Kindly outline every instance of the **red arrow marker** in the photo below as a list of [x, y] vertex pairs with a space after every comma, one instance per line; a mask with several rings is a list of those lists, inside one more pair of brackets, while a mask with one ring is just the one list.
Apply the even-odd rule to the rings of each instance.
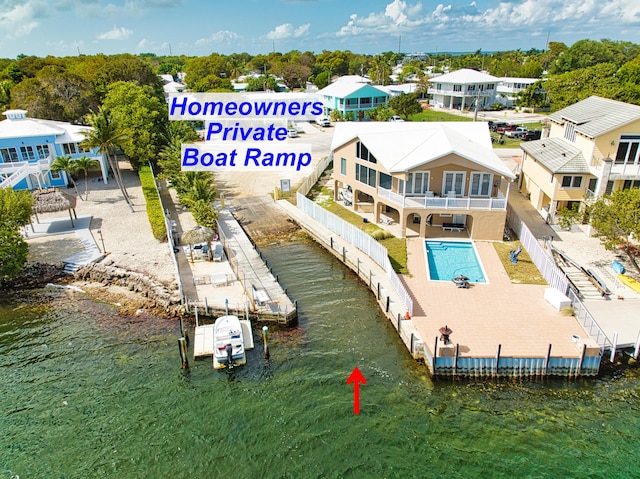
[[366, 384], [366, 380], [358, 368], [359, 367], [355, 367], [353, 371], [347, 380], [347, 384], [354, 383], [354, 414], [358, 415], [360, 411], [359, 389], [360, 383]]

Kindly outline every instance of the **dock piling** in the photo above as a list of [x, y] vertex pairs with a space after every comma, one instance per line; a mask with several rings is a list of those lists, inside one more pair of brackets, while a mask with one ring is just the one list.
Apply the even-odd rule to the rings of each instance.
[[181, 359], [181, 365], [182, 369], [188, 369], [189, 367], [187, 356], [187, 344], [186, 339], [183, 337], [178, 339], [180, 357]]
[[269, 353], [267, 335], [268, 337], [268, 328], [265, 324], [262, 329], [263, 340], [264, 348], [264, 357], [265, 359], [269, 359]]

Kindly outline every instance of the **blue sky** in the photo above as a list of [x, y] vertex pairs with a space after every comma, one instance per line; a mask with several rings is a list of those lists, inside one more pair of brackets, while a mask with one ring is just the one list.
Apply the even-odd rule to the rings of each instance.
[[571, 44], [583, 38], [622, 40], [640, 43], [640, 2], [636, 0], [500, 0], [433, 1], [389, 0], [42, 0], [0, 0], [0, 58], [13, 58], [19, 54], [65, 56], [87, 54], [139, 53], [205, 55], [215, 52], [224, 54], [243, 52], [254, 54], [297, 49], [303, 51], [342, 50], [370, 54], [400, 50], [404, 52], [465, 51], [492, 51], [535, 48], [544, 49], [547, 39]]

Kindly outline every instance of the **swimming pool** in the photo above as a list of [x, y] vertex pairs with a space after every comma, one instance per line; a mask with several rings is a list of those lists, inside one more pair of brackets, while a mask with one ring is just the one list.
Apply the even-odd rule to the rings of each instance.
[[469, 282], [478, 283], [487, 283], [485, 274], [472, 242], [462, 241], [435, 241], [425, 240], [425, 250], [427, 258], [428, 274], [430, 280], [444, 280], [449, 281], [456, 276], [463, 275], [469, 278]]

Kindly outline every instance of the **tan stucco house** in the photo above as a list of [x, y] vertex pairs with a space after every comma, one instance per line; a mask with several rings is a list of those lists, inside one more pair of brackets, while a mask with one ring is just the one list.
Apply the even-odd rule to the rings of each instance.
[[345, 205], [357, 212], [374, 213], [375, 222], [382, 222], [385, 218], [400, 223], [403, 236], [429, 237], [446, 235], [448, 231], [466, 231], [471, 239], [502, 240], [505, 224], [507, 199], [510, 185], [515, 176], [493, 152], [488, 125], [484, 122], [373, 122], [353, 123], [336, 123], [332, 146], [335, 199], [349, 198]]
[[523, 156], [519, 189], [529, 196], [531, 202], [541, 215], [551, 223], [556, 223], [556, 213], [565, 208], [580, 207], [586, 202], [617, 190], [640, 187], [640, 106], [592, 96], [548, 116], [551, 124], [548, 138], [522, 143]]

